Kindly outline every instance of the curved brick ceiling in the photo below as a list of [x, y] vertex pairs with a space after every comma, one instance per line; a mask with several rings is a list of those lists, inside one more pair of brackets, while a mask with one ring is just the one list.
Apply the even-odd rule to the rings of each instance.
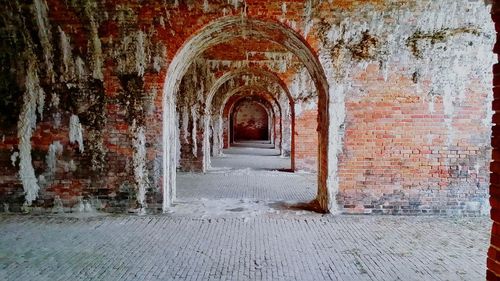
[[278, 44], [268, 40], [249, 38], [244, 38], [238, 37], [226, 42], [215, 45], [204, 52], [203, 57], [210, 60], [247, 60], [245, 59], [254, 60], [268, 60], [269, 58], [265, 56], [265, 53], [276, 53], [284, 55], [290, 52], [282, 46]]

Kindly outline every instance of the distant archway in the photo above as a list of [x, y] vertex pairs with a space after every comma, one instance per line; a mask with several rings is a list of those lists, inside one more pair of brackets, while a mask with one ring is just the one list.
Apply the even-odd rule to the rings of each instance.
[[[231, 80], [245, 75], [249, 75], [260, 78], [266, 79], [279, 86], [279, 87], [287, 97], [290, 110], [290, 143], [286, 155], [289, 151], [291, 158], [291, 169], [294, 170], [295, 163], [294, 162], [294, 149], [295, 137], [293, 133], [295, 122], [295, 103], [293, 97], [285, 83], [274, 73], [268, 70], [261, 68], [245, 67], [226, 72], [214, 82], [208, 93], [206, 103], [204, 121], [205, 119], [204, 141], [204, 167], [208, 167], [210, 164], [210, 152], [209, 154], [210, 146], [209, 138], [210, 115], [213, 113], [212, 110], [214, 99], [220, 88], [226, 83]], [[217, 156], [220, 151], [216, 146], [222, 141], [215, 138], [212, 138], [216, 141], [215, 145], [212, 143], [212, 149]], [[284, 126], [280, 123], [281, 137], [282, 139], [284, 137], [283, 130]], [[280, 109], [280, 112], [284, 111]]]
[[[235, 110], [235, 108], [238, 104], [246, 99], [256, 101], [262, 105], [268, 113], [269, 120], [268, 123], [273, 127], [271, 128], [278, 131], [280, 138], [279, 142], [277, 144], [273, 142], [272, 143], [280, 148], [281, 137], [283, 128], [282, 121], [282, 110], [277, 100], [270, 94], [265, 92], [257, 86], [248, 94], [244, 92], [239, 92], [235, 89], [233, 95], [227, 94], [221, 107], [220, 113], [224, 122], [224, 129], [223, 133], [224, 141], [224, 147], [232, 141], [233, 134], [230, 132], [231, 126], [229, 122], [232, 118], [232, 114]], [[272, 142], [275, 132], [269, 132], [270, 140]], [[247, 85], [243, 87], [239, 87], [247, 91], [249, 90]]]
[[[253, 84], [249, 85], [244, 85], [231, 89], [222, 96], [222, 101], [218, 106], [216, 116], [216, 120], [210, 120], [210, 115], [204, 120], [208, 123], [213, 122], [212, 126], [219, 128], [218, 132], [218, 136], [213, 137], [214, 141], [212, 151], [214, 152], [214, 156], [219, 156], [223, 147], [226, 147], [229, 141], [227, 131], [229, 124], [227, 124], [229, 108], [228, 107], [228, 103], [231, 99], [240, 98], [246, 95], [241, 94], [251, 92], [251, 95], [258, 95], [269, 101], [275, 108], [274, 112], [279, 122], [279, 129], [280, 143], [279, 142], [280, 149], [284, 129], [283, 120], [283, 110], [277, 98], [266, 89], [265, 85], [257, 84]], [[205, 152], [205, 161], [208, 161], [206, 165], [209, 165], [210, 160], [209, 153]], [[293, 118], [292, 120], [288, 120], [291, 126], [293, 126]], [[292, 127], [290, 127], [290, 135], [291, 133]], [[208, 142], [208, 135], [206, 140]]]
[[246, 98], [241, 98], [234, 104], [230, 114], [233, 124], [231, 129], [233, 142], [250, 141], [267, 141], [272, 142], [272, 138], [271, 129], [274, 125], [272, 119], [274, 119], [274, 114], [269, 104], [265, 104], [261, 101], [254, 100]]

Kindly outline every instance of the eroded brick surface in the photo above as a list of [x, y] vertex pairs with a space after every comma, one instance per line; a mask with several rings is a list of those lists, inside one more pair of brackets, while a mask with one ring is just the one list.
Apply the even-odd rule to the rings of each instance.
[[[159, 2], [34, 0], [30, 1], [10, 1], [2, 15], [1, 127], [0, 160], [1, 166], [0, 199], [12, 212], [36, 208], [50, 209], [61, 202], [65, 208], [77, 208], [86, 202], [93, 202], [93, 207], [112, 212], [124, 212], [129, 209], [159, 211], [164, 200], [162, 180], [173, 178], [177, 167], [200, 171], [207, 168], [206, 113], [207, 94], [217, 79], [226, 73], [244, 67], [274, 72], [293, 99], [293, 116], [290, 151], [296, 170], [319, 170], [319, 197], [324, 209], [349, 213], [480, 214], [488, 212], [487, 192], [490, 155], [491, 102], [493, 98], [490, 88], [494, 27], [490, 20], [489, 1], [281, 1], [207, 1], [175, 1]], [[263, 82], [251, 75], [232, 80], [220, 87], [220, 92], [227, 92], [241, 85], [262, 85], [278, 99], [286, 91], [269, 82]], [[192, 52], [174, 73], [166, 74], [178, 52], [196, 33], [208, 35], [209, 45], [186, 46]], [[162, 179], [163, 134], [168, 141], [168, 166]], [[177, 93], [163, 87], [171, 79], [175, 80]], [[171, 122], [171, 131], [163, 132], [164, 122]], [[163, 120], [163, 113], [170, 111], [171, 119]], [[212, 22], [212, 30], [202, 29]]]

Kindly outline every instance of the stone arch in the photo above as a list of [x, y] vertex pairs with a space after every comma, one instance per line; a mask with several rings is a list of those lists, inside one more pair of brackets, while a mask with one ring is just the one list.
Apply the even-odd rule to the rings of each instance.
[[329, 122], [329, 87], [326, 76], [317, 56], [309, 45], [301, 35], [292, 29], [278, 22], [237, 16], [228, 16], [216, 20], [206, 25], [188, 39], [176, 53], [167, 70], [163, 91], [163, 135], [162, 139], [163, 145], [163, 201], [162, 208], [166, 213], [175, 197], [176, 175], [176, 136], [175, 121], [176, 117], [175, 104], [175, 95], [178, 91], [181, 80], [194, 59], [211, 46], [228, 41], [234, 38], [247, 36], [271, 41], [279, 44], [286, 48], [302, 62], [308, 71], [316, 87], [318, 94], [318, 114], [319, 124], [327, 124], [318, 128], [319, 139], [318, 156], [318, 185], [317, 200], [321, 209], [326, 212], [335, 208], [333, 200], [335, 193], [328, 190], [327, 184], [334, 175], [330, 175], [329, 163], [330, 149], [328, 144], [330, 127]]

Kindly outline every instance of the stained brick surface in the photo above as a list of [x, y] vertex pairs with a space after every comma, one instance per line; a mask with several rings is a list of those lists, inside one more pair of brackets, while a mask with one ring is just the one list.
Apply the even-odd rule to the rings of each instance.
[[[14, 1], [5, 7], [5, 23], [2, 28], [2, 59], [2, 116], [0, 130], [0, 202], [8, 204], [11, 211], [20, 211], [26, 199], [19, 175], [19, 158], [13, 157], [19, 150], [18, 126], [32, 121], [21, 119], [26, 91], [26, 77], [32, 61], [45, 94], [44, 105], [36, 104], [27, 114], [40, 108], [28, 140], [36, 180], [41, 188], [33, 207], [52, 208], [59, 198], [64, 206], [72, 208], [84, 201], [98, 201], [102, 210], [122, 212], [147, 205], [151, 212], [159, 211], [162, 201], [162, 118], [165, 94], [163, 89], [168, 67], [181, 47], [208, 23], [233, 16], [270, 22], [296, 32], [318, 60], [330, 87], [327, 93], [318, 87], [319, 73], [302, 75], [304, 67], [303, 57], [290, 56], [283, 33], [276, 29], [269, 42], [257, 36], [264, 28], [256, 25], [255, 34], [238, 33], [239, 37], [214, 45], [194, 61], [175, 94], [179, 131], [179, 169], [200, 171], [203, 167], [205, 96], [198, 93], [206, 93], [215, 79], [237, 67], [262, 68], [273, 72], [290, 91], [297, 105], [312, 101], [312, 106], [297, 107], [292, 133], [295, 139], [291, 147], [295, 170], [316, 170], [319, 163], [323, 196], [328, 182], [334, 203], [343, 213], [435, 214], [479, 214], [488, 212], [487, 200], [490, 156], [490, 84], [483, 81], [489, 80], [490, 66], [486, 63], [480, 68], [462, 68], [483, 58], [483, 47], [493, 40], [494, 35], [485, 22], [487, 6], [481, 1], [340, 1], [249, 1], [234, 3], [205, 1], [95, 1], [87, 6], [77, 1], [38, 0], [32, 1]], [[82, 126], [85, 149], [80, 151], [78, 143], [69, 141], [70, 117], [78, 116]], [[64, 152], [56, 155], [54, 171], [47, 164], [50, 146], [59, 140]], [[69, 39], [70, 60], [62, 48], [63, 34]], [[398, 35], [403, 36], [401, 49], [391, 48]], [[221, 28], [213, 36], [228, 35], [232, 30]], [[232, 85], [253, 84], [252, 79], [245, 81], [241, 78]], [[425, 68], [437, 62], [444, 64], [431, 71]], [[145, 202], [138, 200], [139, 191], [146, 191]], [[187, 127], [182, 125], [183, 112], [187, 110]], [[227, 84], [220, 91], [228, 91], [231, 87]], [[140, 148], [145, 148], [145, 155], [140, 154]], [[497, 173], [496, 163], [490, 167]], [[482, 52], [468, 51], [469, 47]], [[46, 18], [43, 11], [46, 2]]]

